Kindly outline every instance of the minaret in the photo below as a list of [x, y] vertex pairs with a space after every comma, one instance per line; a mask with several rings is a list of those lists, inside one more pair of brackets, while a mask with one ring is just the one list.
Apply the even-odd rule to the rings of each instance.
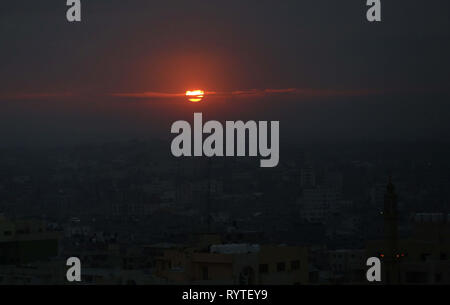
[[207, 194], [206, 201], [206, 212], [207, 230], [207, 234], [211, 233], [211, 171], [212, 163], [211, 158], [208, 159], [207, 168], [207, 191], [206, 196]]
[[397, 222], [398, 218], [397, 203], [397, 196], [395, 192], [395, 188], [392, 182], [391, 176], [389, 178], [384, 199], [384, 208], [383, 212], [384, 218], [384, 233], [385, 239], [393, 249], [396, 248], [397, 240], [398, 223]]
[[399, 283], [398, 260], [397, 261], [398, 247], [398, 221], [397, 198], [391, 176], [389, 178], [384, 199], [384, 208], [383, 212], [384, 220], [384, 254], [385, 284], [394, 284]]

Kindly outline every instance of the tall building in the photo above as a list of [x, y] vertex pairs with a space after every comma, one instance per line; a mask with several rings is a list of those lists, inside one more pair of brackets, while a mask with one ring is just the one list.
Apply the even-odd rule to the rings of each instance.
[[301, 167], [300, 176], [300, 185], [302, 189], [313, 188], [316, 186], [316, 178], [314, 170], [312, 166], [306, 166], [302, 168]]

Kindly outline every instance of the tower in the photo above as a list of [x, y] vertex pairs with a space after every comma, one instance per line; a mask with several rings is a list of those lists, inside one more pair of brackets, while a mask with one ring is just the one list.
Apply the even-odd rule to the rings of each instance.
[[384, 199], [384, 207], [383, 211], [384, 221], [384, 253], [383, 258], [384, 280], [385, 284], [395, 284], [399, 283], [399, 279], [398, 252], [398, 221], [397, 198], [394, 185], [390, 176], [389, 178]]
[[397, 200], [397, 196], [395, 192], [395, 188], [392, 182], [391, 176], [389, 178], [384, 197], [384, 206], [383, 210], [384, 222], [384, 237], [389, 246], [391, 250], [396, 250], [397, 245], [398, 231], [398, 219]]
[[210, 157], [207, 162], [207, 183], [206, 202], [206, 214], [207, 228], [207, 232], [211, 234], [211, 172], [212, 162]]

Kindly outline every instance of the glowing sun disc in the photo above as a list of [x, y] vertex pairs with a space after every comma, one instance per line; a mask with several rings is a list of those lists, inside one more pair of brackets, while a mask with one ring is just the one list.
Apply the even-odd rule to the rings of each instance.
[[192, 102], [199, 102], [203, 100], [204, 95], [205, 95], [203, 90], [193, 90], [191, 91], [186, 91], [186, 96], [187, 96], [189, 101]]

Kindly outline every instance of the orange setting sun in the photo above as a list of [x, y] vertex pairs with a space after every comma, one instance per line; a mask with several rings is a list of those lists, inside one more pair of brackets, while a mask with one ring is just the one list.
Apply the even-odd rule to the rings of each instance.
[[198, 102], [202, 101], [202, 100], [204, 96], [204, 91], [202, 90], [194, 90], [190, 91], [186, 91], [186, 96], [187, 96], [189, 101], [192, 102]]

